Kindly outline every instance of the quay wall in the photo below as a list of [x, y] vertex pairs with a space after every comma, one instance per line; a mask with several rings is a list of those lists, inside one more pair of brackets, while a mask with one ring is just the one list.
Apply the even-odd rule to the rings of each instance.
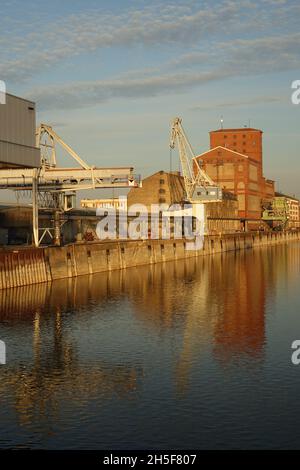
[[4, 250], [0, 252], [0, 289], [15, 287], [71, 277], [108, 271], [149, 264], [178, 260], [198, 256], [211, 255], [222, 252], [249, 249], [257, 247], [300, 240], [300, 232], [279, 232], [275, 233], [241, 233], [218, 236], [209, 235], [205, 237], [203, 250], [186, 250], [186, 244], [190, 242], [183, 239], [171, 240], [100, 241], [96, 242], [75, 243], [60, 247], [30, 248], [22, 248], [11, 250]]

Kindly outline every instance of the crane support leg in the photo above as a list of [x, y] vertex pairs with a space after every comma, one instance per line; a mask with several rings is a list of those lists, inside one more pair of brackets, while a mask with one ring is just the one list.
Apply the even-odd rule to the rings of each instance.
[[55, 210], [54, 213], [54, 245], [59, 246], [61, 245], [61, 236], [60, 217], [60, 212], [59, 210]]
[[37, 177], [37, 171], [36, 169], [34, 176], [33, 174], [32, 183], [32, 198], [33, 218], [33, 243], [37, 248], [39, 245], [39, 240], [38, 219], [38, 191], [37, 184], [38, 186]]

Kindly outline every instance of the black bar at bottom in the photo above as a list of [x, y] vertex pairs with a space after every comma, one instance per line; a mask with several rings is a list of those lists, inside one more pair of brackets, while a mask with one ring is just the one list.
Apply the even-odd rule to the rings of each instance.
[[109, 466], [120, 466], [124, 468], [140, 468], [141, 465], [154, 466], [163, 466], [170, 465], [174, 467], [180, 467], [205, 465], [218, 464], [223, 465], [227, 463], [236, 463], [240, 465], [259, 463], [272, 463], [270, 462], [282, 463], [286, 466], [288, 462], [300, 457], [300, 451], [296, 450], [279, 450], [269, 451], [259, 450], [248, 451], [232, 450], [228, 451], [218, 450], [213, 451], [185, 450], [151, 450], [147, 451], [135, 450], [65, 450], [25, 450], [0, 450], [0, 456], [1, 468], [4, 468], [4, 462], [11, 464], [18, 463], [23, 464], [69, 464], [76, 467], [87, 468], [106, 468]]

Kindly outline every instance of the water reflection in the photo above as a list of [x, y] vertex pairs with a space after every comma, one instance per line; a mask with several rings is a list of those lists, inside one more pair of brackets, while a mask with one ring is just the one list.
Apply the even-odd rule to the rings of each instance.
[[[32, 359], [17, 356], [18, 365], [10, 364], [2, 370], [3, 374], [0, 384], [0, 397], [9, 396], [13, 398], [21, 424], [29, 423], [34, 421], [38, 422], [42, 430], [44, 423], [47, 429], [48, 421], [55, 422], [59, 415], [62, 401], [66, 402], [71, 401], [79, 405], [93, 399], [93, 397], [109, 396], [114, 393], [121, 397], [134, 391], [137, 387], [137, 382], [143, 371], [138, 365], [124, 364], [95, 363], [83, 364], [78, 359], [76, 342], [64, 329], [64, 323], [63, 312], [70, 309], [74, 312], [87, 305], [91, 299], [99, 301], [107, 291], [103, 284], [99, 284], [90, 278], [84, 278], [59, 281], [52, 284], [43, 284], [7, 290], [0, 293], [0, 321], [13, 328], [20, 337], [20, 353], [25, 345], [22, 327], [25, 323], [32, 326]], [[63, 379], [63, 395], [60, 387]]]
[[[12, 360], [7, 367], [1, 369], [0, 400], [11, 402], [21, 424], [38, 423], [39, 433], [50, 433], [52, 424], [58, 421], [62, 410], [71, 404], [80, 407], [100, 398], [107, 399], [114, 397], [137, 400], [144, 385], [145, 370], [148, 366], [144, 345], [139, 345], [139, 334], [147, 334], [151, 341], [164, 341], [165, 336], [171, 339], [168, 345], [171, 361], [168, 367], [172, 369], [173, 386], [179, 398], [187, 395], [193, 378], [193, 368], [208, 352], [222, 368], [245, 361], [253, 367], [259, 366], [264, 360], [266, 337], [266, 305], [273, 302], [281, 283], [288, 287], [299, 272], [299, 244], [237, 253], [167, 263], [57, 281], [50, 284], [43, 284], [0, 291], [0, 313], [1, 335], [13, 348]], [[90, 332], [97, 325], [99, 331], [112, 321], [117, 307], [120, 316], [117, 321], [125, 321], [128, 329], [134, 323], [137, 346], [134, 354], [128, 352], [128, 348], [111, 339], [111, 347], [103, 347], [102, 356], [98, 356], [92, 346], [86, 351], [81, 342], [94, 342]], [[126, 331], [120, 336], [125, 341]], [[123, 311], [127, 312], [124, 320]]]

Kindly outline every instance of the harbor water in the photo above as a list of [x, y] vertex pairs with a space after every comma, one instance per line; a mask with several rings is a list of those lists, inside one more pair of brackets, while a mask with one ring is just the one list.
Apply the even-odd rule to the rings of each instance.
[[300, 242], [163, 263], [2, 290], [0, 294], [0, 339], [6, 343], [6, 364], [0, 366], [0, 448], [51, 449], [250, 449], [300, 448], [300, 366], [291, 364], [292, 342], [300, 337]]

